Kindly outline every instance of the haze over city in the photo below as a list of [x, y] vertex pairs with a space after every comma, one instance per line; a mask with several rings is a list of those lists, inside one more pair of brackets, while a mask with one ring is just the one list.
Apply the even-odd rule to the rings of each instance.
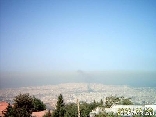
[[125, 0], [127, 1], [119, 0], [100, 0], [96, 1], [90, 0], [77, 0], [79, 1], [71, 0], [51, 0], [29, 0], [25, 1], [17, 0], [1, 0], [0, 3], [0, 88], [8, 88], [28, 86], [35, 86], [65, 83], [71, 83], [76, 82], [81, 83], [101, 83], [107, 85], [126, 85], [142, 87], [156, 87], [156, 6], [156, 0]]

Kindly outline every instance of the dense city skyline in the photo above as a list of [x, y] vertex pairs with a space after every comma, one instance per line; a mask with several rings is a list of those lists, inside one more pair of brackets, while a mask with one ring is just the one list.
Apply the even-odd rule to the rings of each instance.
[[95, 83], [62, 83], [64, 84], [54, 85], [48, 85], [32, 87], [28, 87], [12, 88], [4, 89], [0, 90], [0, 100], [11, 102], [14, 97], [15, 96], [22, 92], [23, 93], [30, 93], [28, 94], [33, 95], [36, 97], [40, 99], [45, 103], [54, 107], [56, 103], [58, 95], [61, 94], [63, 94], [65, 100], [63, 100], [67, 103], [71, 103], [73, 102], [75, 103], [78, 98], [80, 102], [81, 101], [84, 101], [88, 103], [90, 103], [94, 101], [95, 100], [99, 102], [102, 99], [105, 103], [105, 98], [108, 96], [115, 96], [119, 97], [123, 96], [126, 98], [131, 98], [132, 102], [135, 104], [145, 104], [143, 103], [150, 104], [155, 104], [156, 102], [156, 88], [154, 87], [131, 87], [124, 85], [106, 85]]

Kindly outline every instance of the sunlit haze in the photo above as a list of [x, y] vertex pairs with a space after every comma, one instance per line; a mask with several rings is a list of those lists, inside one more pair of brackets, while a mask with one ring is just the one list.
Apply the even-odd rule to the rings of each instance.
[[[54, 84], [68, 82], [96, 82], [105, 84], [109, 84], [143, 86], [156, 86], [156, 9], [156, 0], [45, 0], [0, 0], [0, 77], [0, 88], [5, 87], [11, 87], [22, 86], [39, 85]], [[39, 79], [36, 83], [32, 84], [31, 79]]]

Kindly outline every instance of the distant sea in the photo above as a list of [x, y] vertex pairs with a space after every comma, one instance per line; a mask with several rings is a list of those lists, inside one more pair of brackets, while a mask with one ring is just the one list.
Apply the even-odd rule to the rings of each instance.
[[14, 88], [23, 87], [34, 86], [53, 85], [59, 84], [62, 83], [100, 83], [106, 85], [127, 85], [135, 87], [156, 87], [156, 71], [87, 71], [77, 70], [79, 71], [67, 72], [60, 72], [56, 71], [46, 72], [0, 72], [0, 89], [9, 88]]

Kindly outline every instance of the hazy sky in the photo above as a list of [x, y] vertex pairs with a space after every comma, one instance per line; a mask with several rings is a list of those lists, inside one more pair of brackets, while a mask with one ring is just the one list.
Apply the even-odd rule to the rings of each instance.
[[103, 70], [131, 70], [156, 71], [156, 0], [0, 0], [0, 71], [46, 71], [55, 70], [68, 71], [84, 70], [88, 71]]

